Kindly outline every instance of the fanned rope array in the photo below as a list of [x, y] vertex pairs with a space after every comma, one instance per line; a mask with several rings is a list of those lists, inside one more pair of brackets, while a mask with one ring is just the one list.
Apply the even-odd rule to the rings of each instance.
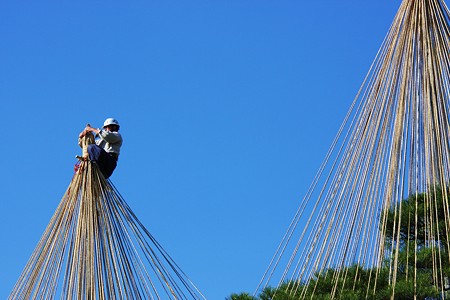
[[[279, 285], [287, 281], [297, 283], [289, 285], [290, 293], [304, 296], [312, 281], [317, 286], [317, 274], [330, 269], [338, 270], [334, 274], [332, 298], [336, 295], [344, 282], [355, 280], [347, 277], [348, 267], [356, 265], [379, 270], [389, 261], [389, 282], [394, 297], [398, 267], [398, 257], [402, 246], [400, 236], [402, 200], [411, 195], [426, 194], [424, 216], [411, 215], [409, 221], [416, 230], [410, 233], [410, 250], [416, 254], [411, 259], [413, 264], [417, 264], [417, 252], [422, 248], [416, 241], [423, 238], [427, 247], [433, 248], [434, 273], [431, 281], [442, 289], [443, 273], [439, 268], [443, 261], [450, 263], [448, 237], [444, 242], [438, 232], [443, 232], [450, 237], [450, 224], [448, 194], [447, 190], [450, 177], [450, 92], [450, 70], [449, 11], [443, 0], [404, 0], [399, 9], [384, 41], [321, 167], [289, 227], [257, 289], [267, 286], [273, 278], [279, 278]], [[379, 274], [375, 272], [368, 281], [368, 296], [376, 290], [375, 280]], [[433, 193], [437, 187], [444, 189], [441, 203], [437, 203]], [[390, 208], [397, 212], [394, 222], [388, 222], [387, 212]], [[387, 246], [386, 233], [391, 232], [392, 242]], [[445, 210], [443, 220], [438, 219], [440, 208]], [[416, 283], [416, 271], [407, 276]], [[423, 224], [417, 224], [422, 218], [427, 221]], [[420, 226], [424, 227], [423, 232], [419, 232]]]
[[110, 181], [104, 179], [97, 166], [88, 162], [83, 162], [80, 167], [83, 170], [75, 175], [64, 196], [8, 299], [182, 299], [206, 299], [181, 269], [138, 219]]

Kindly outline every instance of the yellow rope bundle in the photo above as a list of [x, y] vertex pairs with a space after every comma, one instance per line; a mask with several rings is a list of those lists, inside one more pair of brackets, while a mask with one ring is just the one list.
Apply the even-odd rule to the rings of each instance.
[[198, 289], [136, 217], [110, 181], [105, 179], [96, 165], [90, 162], [82, 162], [81, 169], [74, 177], [31, 257], [25, 267], [9, 298], [10, 299], [178, 299], [205, 299]]
[[[450, 262], [448, 238], [444, 246], [438, 232], [443, 232], [450, 237], [450, 224], [448, 196], [448, 185], [450, 181], [450, 69], [449, 11], [443, 0], [404, 0], [378, 53], [326, 157], [293, 219], [258, 287], [267, 287], [272, 278], [279, 278], [278, 286], [286, 281], [290, 282], [291, 295], [306, 295], [306, 290], [315, 290], [308, 283], [318, 284], [316, 274], [323, 274], [330, 269], [334, 270], [332, 298], [336, 296], [345, 281], [357, 280], [346, 276], [348, 267], [356, 265], [362, 268], [373, 268], [379, 270], [389, 261], [389, 283], [392, 288], [391, 298], [395, 298], [395, 287], [399, 270], [399, 254], [402, 248], [401, 231], [402, 200], [411, 195], [426, 194], [423, 226], [418, 223], [422, 216], [410, 215], [409, 224], [417, 231], [410, 233], [412, 244], [407, 243], [408, 250], [417, 253], [410, 258], [411, 264], [416, 265], [419, 246], [412, 241], [422, 238], [417, 228], [424, 227], [425, 244], [432, 249], [434, 265], [432, 283], [441, 288], [445, 275], [440, 267], [443, 261]], [[367, 285], [367, 296], [375, 294], [378, 271], [372, 274]], [[442, 203], [436, 203], [436, 186], [443, 189]], [[388, 222], [387, 211], [396, 211], [395, 222]], [[407, 269], [406, 277], [416, 283], [417, 272], [409, 273]], [[440, 206], [445, 210], [443, 220], [438, 219]], [[392, 233], [393, 241], [387, 246], [386, 235]]]

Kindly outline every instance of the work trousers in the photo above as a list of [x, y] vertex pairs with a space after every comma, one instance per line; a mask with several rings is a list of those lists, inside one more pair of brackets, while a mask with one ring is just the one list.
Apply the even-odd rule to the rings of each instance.
[[90, 144], [88, 147], [89, 158], [92, 162], [97, 164], [100, 170], [106, 179], [110, 177], [112, 174], [117, 165], [117, 160], [113, 155], [108, 153], [103, 149], [97, 145], [95, 144]]

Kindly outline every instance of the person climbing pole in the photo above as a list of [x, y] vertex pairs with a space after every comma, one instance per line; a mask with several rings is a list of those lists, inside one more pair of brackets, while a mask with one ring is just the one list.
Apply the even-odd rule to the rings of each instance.
[[87, 124], [83, 131], [79, 135], [78, 143], [83, 150], [83, 156], [77, 156], [78, 159], [83, 160], [89, 160], [97, 164], [105, 178], [109, 178], [112, 174], [116, 167], [123, 140], [121, 134], [119, 133], [120, 125], [116, 119], [112, 118], [105, 119], [102, 129], [93, 127], [89, 124]]

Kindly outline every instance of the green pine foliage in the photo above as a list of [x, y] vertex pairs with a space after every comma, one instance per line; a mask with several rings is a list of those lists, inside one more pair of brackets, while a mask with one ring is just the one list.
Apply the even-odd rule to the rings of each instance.
[[[450, 196], [447, 186], [446, 188], [446, 195], [443, 194], [443, 188], [439, 186], [430, 188], [430, 192], [426, 193], [414, 194], [401, 201], [400, 231], [397, 228], [394, 234], [393, 230], [397, 227], [399, 219], [398, 213], [400, 209], [399, 205], [392, 207], [387, 211], [386, 228], [385, 235], [387, 246], [391, 246], [397, 239], [397, 233], [400, 233], [400, 247], [405, 247], [407, 242], [415, 241], [420, 249], [425, 246], [430, 236], [434, 237], [437, 242], [439, 239], [440, 246], [447, 245], [448, 237], [445, 225], [446, 217], [448, 220], [448, 203]], [[437, 221], [430, 223], [430, 216]]]
[[243, 292], [243, 293], [238, 294], [234, 293], [230, 295], [230, 296], [225, 299], [227, 300], [254, 300], [258, 299], [254, 297], [248, 293]]
[[[401, 216], [398, 215], [399, 206], [393, 206], [386, 213], [385, 248], [390, 249], [396, 245], [397, 235], [400, 233], [396, 280], [395, 285], [390, 284], [393, 275], [389, 270], [390, 260], [386, 261], [381, 269], [366, 269], [362, 266], [356, 265], [345, 267], [340, 270], [334, 269], [325, 270], [315, 275], [308, 284], [304, 282], [294, 281], [287, 281], [278, 288], [268, 287], [255, 297], [247, 293], [233, 294], [226, 300], [291, 300], [304, 299], [325, 300], [334, 299], [357, 300], [361, 299], [382, 300], [389, 300], [394, 292], [396, 299], [443, 299], [442, 294], [445, 293], [445, 299], [450, 299], [450, 295], [446, 293], [440, 274], [444, 277], [450, 277], [450, 268], [448, 248], [448, 236], [444, 218], [449, 217], [448, 202], [450, 195], [448, 188], [437, 187], [429, 190], [432, 192], [412, 195], [402, 201], [401, 205]], [[432, 227], [428, 226], [430, 212], [436, 221]], [[400, 219], [400, 231], [394, 231], [394, 222], [398, 223]], [[430, 243], [430, 235], [435, 237], [435, 243]], [[414, 283], [414, 273], [417, 277]]]

